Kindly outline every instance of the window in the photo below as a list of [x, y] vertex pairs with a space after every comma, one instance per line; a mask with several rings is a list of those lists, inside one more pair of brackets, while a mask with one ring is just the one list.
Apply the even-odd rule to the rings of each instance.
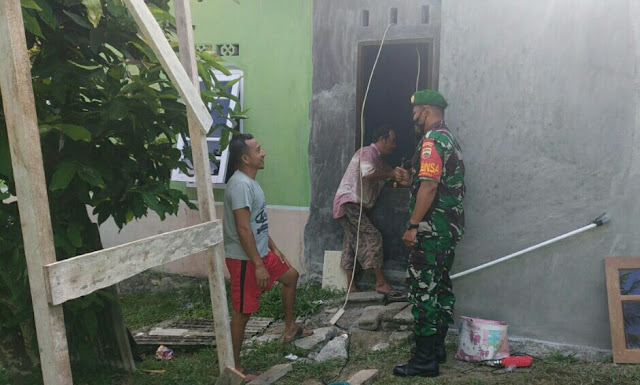
[[[220, 126], [208, 133], [207, 141], [209, 152], [215, 156], [217, 163], [210, 162], [211, 170], [211, 181], [214, 186], [222, 187], [226, 181], [229, 154], [227, 148], [220, 152], [220, 141], [222, 137], [222, 131]], [[226, 92], [237, 97], [242, 107], [243, 71], [236, 69], [230, 69], [231, 75], [227, 76], [218, 71], [212, 71], [221, 88], [234, 80], [240, 79], [231, 86]], [[212, 117], [215, 125], [225, 125], [232, 128], [234, 123], [231, 119], [231, 112], [236, 109], [237, 101], [226, 98], [218, 98], [217, 102], [223, 108], [220, 110], [213, 109], [210, 102], [208, 106], [212, 112]], [[174, 169], [171, 180], [187, 182], [187, 186], [191, 187], [195, 186], [195, 179], [193, 175], [187, 175], [178, 169]], [[183, 150], [185, 146], [190, 147], [190, 141], [187, 136], [186, 143], [179, 136], [177, 145], [178, 149]], [[242, 119], [236, 129], [242, 133]], [[187, 159], [182, 158], [187, 162], [190, 169], [193, 169], [191, 162]], [[201, 90], [204, 90], [205, 86], [201, 79], [200, 84]]]

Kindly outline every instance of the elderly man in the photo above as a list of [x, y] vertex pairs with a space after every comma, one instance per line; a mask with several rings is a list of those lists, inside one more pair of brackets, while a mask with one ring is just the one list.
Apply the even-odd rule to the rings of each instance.
[[[372, 208], [386, 180], [394, 177], [394, 171], [382, 158], [392, 153], [396, 146], [396, 134], [391, 126], [385, 125], [376, 129], [372, 144], [358, 150], [352, 158], [342, 179], [335, 196], [333, 204], [333, 217], [339, 221], [344, 231], [344, 236], [341, 267], [346, 270], [352, 292], [356, 291], [355, 284], [351, 282], [356, 259], [364, 269], [374, 269], [376, 279], [375, 290], [380, 293], [393, 297], [402, 296], [386, 280], [382, 271], [383, 257], [382, 237], [380, 233], [370, 221], [367, 214], [368, 210]], [[361, 200], [363, 207], [362, 216], [360, 222], [360, 227], [357, 258], [355, 254]]]
[[403, 238], [403, 243], [411, 248], [407, 276], [409, 288], [409, 300], [414, 318], [415, 349], [409, 363], [394, 367], [394, 374], [401, 376], [417, 376], [434, 377], [439, 375], [438, 364], [446, 361], [444, 342], [449, 325], [453, 322], [453, 305], [455, 300], [449, 275], [454, 259], [454, 249], [463, 234], [464, 226], [464, 214], [462, 201], [465, 194], [464, 175], [465, 170], [460, 145], [444, 123], [444, 111], [448, 104], [441, 94], [431, 89], [415, 92], [411, 99], [416, 132], [422, 137], [417, 147], [411, 172], [396, 168], [396, 178], [402, 185], [411, 186], [410, 215]]

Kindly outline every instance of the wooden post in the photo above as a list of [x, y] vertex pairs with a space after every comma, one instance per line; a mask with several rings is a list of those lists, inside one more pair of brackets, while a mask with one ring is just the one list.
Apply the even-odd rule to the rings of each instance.
[[47, 302], [44, 272], [42, 266], [56, 261], [47, 192], [35, 105], [20, 0], [1, 0], [0, 5], [0, 84], [10, 147], [11, 158], [16, 187], [35, 322], [44, 384], [49, 385], [72, 385], [72, 379], [62, 306], [50, 306]]
[[[220, 373], [224, 371], [226, 366], [235, 367], [229, 323], [229, 316], [223, 270], [224, 255], [223, 242], [206, 250], [206, 254], [213, 315], [216, 334], [216, 343]], [[211, 174], [206, 136], [197, 126], [194, 117], [193, 111], [189, 110], [188, 123], [191, 142], [199, 211], [201, 221], [206, 222], [216, 219], [213, 194], [211, 182]], [[175, 11], [179, 46], [180, 60], [194, 86], [199, 88], [198, 76], [195, 55], [195, 49], [189, 0], [174, 0]]]

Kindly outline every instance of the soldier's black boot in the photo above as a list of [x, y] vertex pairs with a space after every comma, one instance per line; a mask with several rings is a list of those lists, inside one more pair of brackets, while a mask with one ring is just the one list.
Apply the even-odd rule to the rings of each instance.
[[442, 364], [446, 362], [446, 355], [445, 342], [448, 330], [448, 326], [442, 326], [438, 328], [438, 333], [436, 334], [435, 347], [435, 352], [438, 363]]
[[435, 352], [435, 345], [436, 335], [423, 337], [416, 336], [415, 339], [416, 346], [414, 355], [406, 365], [399, 365], [394, 368], [394, 374], [400, 376], [411, 376], [434, 377], [439, 376], [439, 370], [438, 363]]

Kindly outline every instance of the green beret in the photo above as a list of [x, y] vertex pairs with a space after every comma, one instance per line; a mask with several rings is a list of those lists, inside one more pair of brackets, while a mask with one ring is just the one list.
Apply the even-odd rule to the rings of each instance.
[[446, 109], [448, 104], [444, 97], [437, 91], [428, 89], [425, 89], [414, 93], [411, 98], [411, 103], [414, 105], [431, 105]]

